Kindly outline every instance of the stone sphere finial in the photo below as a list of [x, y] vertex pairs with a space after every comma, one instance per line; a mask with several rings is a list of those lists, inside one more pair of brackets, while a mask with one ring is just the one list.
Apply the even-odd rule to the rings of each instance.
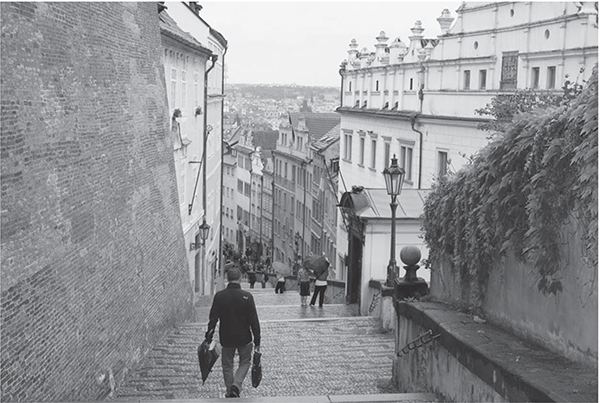
[[405, 264], [409, 266], [416, 265], [420, 261], [421, 257], [421, 253], [419, 249], [415, 246], [406, 246], [401, 249], [400, 256], [401, 261]]

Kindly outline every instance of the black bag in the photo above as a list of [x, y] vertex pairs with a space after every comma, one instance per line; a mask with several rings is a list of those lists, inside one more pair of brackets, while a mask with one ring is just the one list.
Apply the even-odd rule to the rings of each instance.
[[252, 379], [252, 385], [255, 389], [256, 388], [258, 387], [262, 379], [261, 353], [255, 352], [254, 354], [252, 366], [252, 371], [251, 375]]
[[[219, 348], [216, 342], [211, 350], [211, 343], [206, 338], [200, 345], [197, 350], [198, 359], [201, 371], [202, 380], [204, 385], [207, 378], [218, 358], [220, 354]], [[210, 334], [211, 339], [215, 331], [214, 330]]]

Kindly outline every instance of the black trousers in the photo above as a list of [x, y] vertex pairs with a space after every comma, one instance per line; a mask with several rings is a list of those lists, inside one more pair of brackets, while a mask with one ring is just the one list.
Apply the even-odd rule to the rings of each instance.
[[277, 282], [275, 290], [276, 295], [280, 291], [281, 294], [283, 294], [285, 290], [285, 282]]
[[315, 290], [312, 297], [310, 304], [315, 306], [317, 295], [319, 295], [319, 306], [321, 307], [323, 306], [325, 290], [326, 290], [327, 286], [323, 286], [315, 286]]

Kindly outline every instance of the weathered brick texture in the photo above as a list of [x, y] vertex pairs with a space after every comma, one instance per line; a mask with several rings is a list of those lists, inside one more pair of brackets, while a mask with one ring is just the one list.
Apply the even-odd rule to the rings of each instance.
[[157, 9], [157, 3], [4, 3], [0, 3], [1, 51], [1, 319], [1, 401], [74, 401], [102, 399], [167, 329], [191, 315], [192, 290], [187, 277], [187, 262], [178, 204], [175, 169], [168, 134], [168, 116]]

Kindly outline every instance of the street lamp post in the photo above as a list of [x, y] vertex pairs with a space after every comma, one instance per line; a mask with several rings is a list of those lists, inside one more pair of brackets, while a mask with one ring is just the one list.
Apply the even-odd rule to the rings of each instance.
[[[207, 224], [204, 217], [203, 222], [200, 226], [199, 224], [199, 229], [200, 243], [190, 243], [190, 250], [196, 250], [202, 248], [202, 257], [201, 255], [202, 263], [202, 270], [204, 270], [205, 251], [204, 246], [205, 248], [205, 242], [209, 235], [210, 225]], [[195, 273], [196, 284], [195, 285], [195, 292], [199, 292], [201, 288], [200, 289], [200, 284], [201, 278], [200, 274], [201, 269], [199, 265], [196, 264]]]
[[387, 193], [391, 196], [391, 201], [390, 205], [392, 214], [391, 219], [391, 237], [390, 258], [387, 270], [386, 286], [393, 287], [395, 279], [399, 276], [398, 272], [399, 270], [396, 264], [395, 254], [396, 234], [396, 210], [398, 205], [397, 201], [397, 197], [401, 192], [406, 170], [398, 166], [396, 156], [394, 155], [391, 161], [391, 165], [384, 169], [383, 173], [385, 180]]

